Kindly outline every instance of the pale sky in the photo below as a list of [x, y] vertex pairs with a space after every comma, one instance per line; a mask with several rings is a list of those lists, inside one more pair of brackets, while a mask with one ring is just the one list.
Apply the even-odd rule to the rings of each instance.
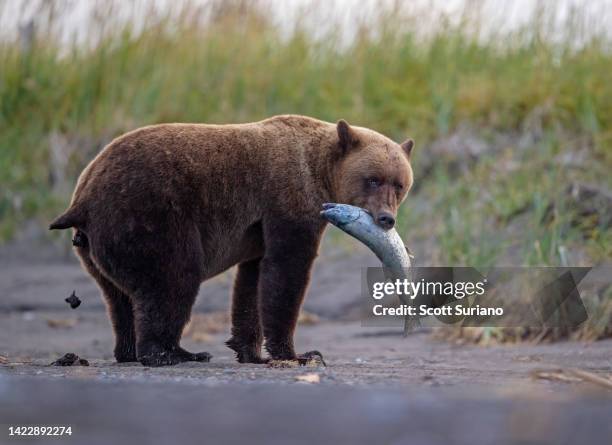
[[[524, 23], [532, 14], [536, 6], [541, 3], [547, 5], [556, 11], [558, 21], [562, 22], [573, 6], [587, 10], [589, 17], [588, 29], [596, 31], [609, 28], [612, 8], [612, 0], [262, 0], [268, 7], [272, 19], [284, 30], [290, 30], [299, 18], [315, 34], [323, 34], [331, 28], [340, 28], [343, 34], [350, 38], [351, 29], [355, 29], [354, 24], [368, 19], [381, 9], [381, 5], [389, 7], [397, 3], [409, 14], [433, 20], [440, 14], [445, 14], [451, 19], [459, 16], [458, 12], [472, 5], [477, 6], [469, 10], [476, 10], [481, 3], [484, 18], [481, 22], [495, 30], [511, 30]], [[67, 44], [75, 37], [79, 42], [87, 38], [91, 28], [92, 13], [98, 6], [108, 4], [110, 1], [94, 0], [56, 0], [62, 7], [60, 35]], [[104, 19], [112, 22], [130, 20], [138, 25], [139, 17], [143, 17], [151, 7], [161, 12], [178, 11], [181, 3], [187, 2], [199, 6], [207, 4], [207, 0], [141, 0], [123, 1], [115, 0], [113, 13]], [[0, 38], [14, 38], [20, 25], [27, 23], [44, 0], [0, 0]]]

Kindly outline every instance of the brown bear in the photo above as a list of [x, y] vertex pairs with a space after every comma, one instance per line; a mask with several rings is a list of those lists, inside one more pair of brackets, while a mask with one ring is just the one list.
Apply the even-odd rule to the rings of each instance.
[[312, 354], [296, 355], [292, 337], [325, 223], [319, 213], [326, 202], [349, 203], [369, 210], [378, 224], [387, 229], [394, 226], [397, 209], [414, 181], [409, 157], [414, 143], [410, 139], [400, 145], [373, 130], [351, 126], [341, 119], [337, 125], [298, 115], [282, 115], [254, 123], [228, 125], [162, 124], [137, 129], [115, 139], [96, 156], [80, 175], [69, 209], [50, 225], [50, 229], [75, 228], [75, 249], [85, 269], [95, 278], [105, 297], [116, 337], [115, 357], [118, 362], [137, 361], [149, 366], [170, 365], [185, 361], [209, 361], [209, 353], [192, 354], [178, 345], [201, 282], [238, 264], [233, 292], [231, 337], [227, 342], [241, 363], [262, 363], [261, 348], [263, 341], [271, 359], [305, 360]]

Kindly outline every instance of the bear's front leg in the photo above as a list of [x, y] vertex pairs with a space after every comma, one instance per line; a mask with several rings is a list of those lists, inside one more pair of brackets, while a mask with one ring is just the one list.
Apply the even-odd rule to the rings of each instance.
[[292, 222], [275, 220], [273, 224], [265, 228], [265, 253], [260, 265], [259, 290], [259, 298], [261, 306], [261, 314], [266, 348], [272, 360], [296, 360], [303, 362], [321, 354], [315, 351], [298, 356], [294, 351], [293, 337], [301, 305], [309, 282], [311, 268], [317, 253], [322, 230], [318, 227], [309, 227]]

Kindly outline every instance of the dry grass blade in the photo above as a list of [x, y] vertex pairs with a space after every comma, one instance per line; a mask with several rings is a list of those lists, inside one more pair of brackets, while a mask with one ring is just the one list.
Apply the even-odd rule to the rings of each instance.
[[569, 371], [577, 377], [583, 380], [606, 388], [612, 390], [612, 380], [584, 370], [577, 369], [573, 369]]
[[533, 378], [538, 379], [544, 380], [559, 381], [569, 383], [574, 383], [582, 381], [580, 378], [567, 375], [564, 371], [559, 369], [554, 370], [534, 370], [531, 374]]
[[304, 310], [302, 310], [299, 315], [298, 319], [298, 323], [302, 325], [314, 325], [320, 322], [320, 319], [316, 314], [308, 312]]
[[568, 383], [587, 382], [612, 390], [612, 380], [609, 379], [588, 371], [577, 369], [552, 369], [548, 370], [536, 370], [532, 371], [531, 376], [536, 379], [551, 380], [559, 381]]

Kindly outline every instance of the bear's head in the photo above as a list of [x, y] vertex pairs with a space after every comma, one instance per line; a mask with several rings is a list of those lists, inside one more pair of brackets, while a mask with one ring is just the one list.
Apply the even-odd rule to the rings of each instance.
[[374, 131], [359, 127], [353, 127], [341, 119], [337, 124], [339, 158], [334, 174], [335, 197], [338, 202], [358, 206], [369, 211], [378, 225], [387, 230], [394, 226], [399, 206], [405, 198], [413, 182], [413, 174], [410, 162], [410, 156], [414, 143], [411, 139], [399, 144]]

